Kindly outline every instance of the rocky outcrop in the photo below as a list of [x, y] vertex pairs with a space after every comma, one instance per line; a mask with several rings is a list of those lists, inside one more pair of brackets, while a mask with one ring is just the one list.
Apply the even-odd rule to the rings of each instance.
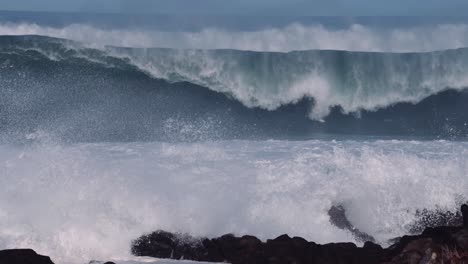
[[[204, 238], [198, 238], [161, 231], [157, 231], [139, 238], [132, 243], [132, 254], [139, 256], [147, 256], [160, 258], [183, 259], [212, 262], [221, 262], [225, 261], [234, 264], [278, 264], [282, 263], [307, 264], [394, 264], [406, 263], [410, 264], [463, 263], [468, 263], [468, 206], [463, 205], [460, 216], [462, 225], [454, 226], [428, 227], [419, 235], [405, 236], [397, 240], [395, 244], [385, 249], [372, 242], [366, 242], [363, 247], [358, 247], [352, 243], [337, 243], [322, 245], [307, 241], [302, 238], [285, 235], [263, 242], [256, 237], [250, 236], [237, 237], [231, 234], [212, 239]], [[344, 229], [348, 229], [358, 238], [366, 239], [371, 237], [353, 227], [350, 222], [346, 219], [344, 209], [336, 207], [329, 212], [332, 223]]]
[[[468, 205], [462, 205], [460, 213], [421, 211], [425, 216], [444, 222], [455, 226], [426, 227], [420, 235], [405, 236], [395, 240], [393, 245], [385, 249], [371, 241], [365, 242], [362, 248], [352, 243], [335, 243], [320, 245], [306, 240], [300, 237], [291, 237], [286, 234], [264, 242], [253, 236], [247, 236], [237, 237], [231, 234], [212, 239], [204, 238], [198, 238], [187, 235], [158, 231], [143, 236], [133, 241], [131, 248], [133, 255], [172, 259], [181, 259], [211, 262], [228, 262], [234, 264], [404, 264], [468, 264]], [[13, 250], [0, 250], [0, 264], [54, 264], [49, 257], [40, 255], [30, 249], [15, 249]], [[344, 208], [340, 206], [335, 206], [330, 209], [329, 214], [331, 223], [338, 227], [350, 231], [357, 239], [366, 240], [373, 240], [373, 238], [353, 226], [347, 218]], [[89, 264], [114, 264], [116, 263], [93, 261]], [[425, 217], [420, 222], [425, 223]]]
[[0, 250], [0, 264], [54, 264], [49, 257], [37, 254], [34, 250], [30, 249], [12, 249], [10, 250]]
[[221, 262], [226, 261], [233, 264], [240, 263], [246, 264], [279, 263], [358, 263], [362, 264], [371, 263], [377, 263], [379, 256], [382, 255], [383, 249], [379, 246], [370, 242], [366, 243], [363, 248], [358, 248], [354, 243], [340, 243], [323, 245], [319, 245], [313, 242], [309, 242], [302, 238], [285, 235], [264, 242], [253, 236], [247, 236], [239, 237], [229, 234], [214, 239], [200, 238], [193, 238], [186, 235], [181, 236], [163, 231], [157, 231], [147, 235], [143, 236], [133, 242], [132, 253], [138, 256], [148, 256], [160, 258], [183, 259], [212, 262]]
[[468, 263], [468, 229], [463, 227], [437, 227], [435, 228], [427, 228], [421, 235], [413, 236], [405, 236], [401, 238], [399, 242], [386, 249], [386, 259], [388, 264], [407, 263], [460, 263]]

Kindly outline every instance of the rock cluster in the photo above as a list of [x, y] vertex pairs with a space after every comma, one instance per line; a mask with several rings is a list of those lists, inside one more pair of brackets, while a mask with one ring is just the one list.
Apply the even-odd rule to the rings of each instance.
[[354, 243], [340, 243], [323, 245], [319, 245], [313, 242], [309, 242], [302, 238], [285, 235], [264, 242], [253, 236], [249, 236], [237, 237], [230, 234], [212, 239], [198, 239], [185, 236], [185, 239], [179, 239], [177, 234], [174, 234], [163, 231], [157, 231], [147, 235], [143, 236], [133, 242], [132, 251], [133, 254], [139, 256], [148, 256], [160, 258], [183, 259], [212, 262], [221, 262], [226, 261], [234, 264], [241, 263], [245, 264], [254, 263], [260, 264], [265, 263], [277, 264], [284, 263], [377, 263], [383, 249], [379, 246], [370, 242], [366, 243], [363, 248], [358, 248]]
[[[388, 248], [384, 249], [380, 246], [369, 241], [365, 243], [363, 247], [358, 247], [352, 243], [336, 243], [321, 245], [311, 242], [299, 237], [290, 238], [287, 234], [264, 242], [252, 236], [237, 237], [231, 234], [212, 239], [204, 238], [199, 238], [162, 231], [157, 231], [139, 238], [132, 243], [132, 251], [133, 255], [175, 259], [185, 259], [212, 262], [228, 262], [234, 264], [294, 264], [310, 263], [329, 264], [395, 264], [406, 263], [411, 264], [460, 263], [468, 263], [468, 206], [462, 205], [462, 225], [455, 226], [428, 227], [419, 235], [402, 237], [394, 244]], [[330, 214], [332, 223], [344, 229], [349, 229], [357, 238], [364, 239], [371, 237], [353, 227], [346, 219], [343, 208], [331, 208]]]

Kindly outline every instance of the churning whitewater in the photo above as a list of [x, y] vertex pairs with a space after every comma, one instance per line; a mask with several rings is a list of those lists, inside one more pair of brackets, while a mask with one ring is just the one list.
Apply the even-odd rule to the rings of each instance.
[[239, 234], [254, 234], [263, 239], [275, 237], [284, 233], [301, 236], [319, 243], [334, 241], [354, 241], [352, 235], [333, 226], [330, 222], [327, 212], [333, 204], [342, 204], [347, 208], [351, 221], [360, 229], [370, 234], [385, 245], [387, 240], [408, 232], [416, 217], [416, 210], [424, 208], [454, 210], [459, 202], [467, 200], [468, 147], [466, 142], [433, 141], [338, 141], [314, 140], [310, 141], [229, 141], [190, 143], [108, 143], [61, 145], [41, 144], [29, 146], [3, 145], [0, 149], [0, 165], [2, 191], [0, 195], [0, 248], [32, 247], [40, 252], [47, 252], [59, 263], [84, 263], [92, 259], [129, 258], [129, 242], [144, 233], [160, 229], [185, 232], [196, 235], [213, 237], [232, 232]]
[[238, 235], [252, 234], [264, 239], [286, 233], [322, 243], [355, 240], [351, 234], [332, 225], [327, 212], [333, 204], [344, 206], [353, 225], [386, 245], [389, 239], [408, 233], [415, 223], [418, 209], [454, 210], [467, 199], [468, 173], [468, 24], [443, 24], [381, 29], [356, 24], [340, 29], [294, 23], [283, 27], [238, 31], [209, 27], [196, 31], [101, 28], [92, 24], [67, 23], [63, 26], [4, 21], [0, 15], [0, 248], [32, 248], [51, 257], [57, 264], [79, 264], [93, 260], [130, 259], [130, 242], [144, 233], [159, 229], [211, 237], [233, 232]]

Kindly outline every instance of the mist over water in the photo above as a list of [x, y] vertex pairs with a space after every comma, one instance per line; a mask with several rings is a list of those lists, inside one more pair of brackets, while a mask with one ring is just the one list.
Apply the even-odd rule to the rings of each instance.
[[425, 23], [378, 26], [368, 23], [351, 22], [341, 26], [295, 21], [251, 27], [223, 27], [212, 23], [188, 30], [166, 27], [103, 25], [84, 20], [44, 21], [36, 17], [8, 19], [0, 18], [0, 249], [30, 247], [61, 264], [87, 263], [91, 260], [130, 259], [130, 242], [142, 234], [159, 229], [211, 237], [233, 232], [237, 235], [252, 234], [264, 239], [287, 233], [320, 243], [355, 240], [351, 234], [331, 225], [327, 212], [332, 205], [343, 205], [353, 225], [373, 236], [385, 246], [389, 239], [408, 233], [415, 220], [416, 211], [422, 209], [457, 210], [459, 203], [467, 200], [468, 178], [468, 70], [468, 23], [450, 20]]

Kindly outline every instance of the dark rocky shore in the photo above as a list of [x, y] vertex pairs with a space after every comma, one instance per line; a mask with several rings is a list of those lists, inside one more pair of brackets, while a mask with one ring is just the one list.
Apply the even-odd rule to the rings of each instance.
[[[143, 236], [133, 241], [131, 250], [134, 255], [171, 259], [180, 259], [211, 262], [228, 262], [234, 264], [306, 264], [404, 264], [446, 264], [468, 264], [468, 205], [463, 205], [460, 213], [423, 211], [419, 212], [421, 217], [415, 226], [427, 225], [421, 234], [400, 237], [396, 239], [393, 245], [385, 249], [373, 242], [373, 238], [353, 226], [346, 217], [346, 213], [343, 207], [337, 206], [332, 207], [329, 212], [331, 222], [339, 228], [348, 230], [355, 236], [357, 240], [366, 241], [361, 248], [352, 243], [334, 243], [322, 245], [307, 241], [303, 238], [284, 235], [263, 242], [254, 236], [247, 236], [237, 237], [230, 234], [211, 239], [205, 238], [198, 238], [187, 235], [158, 231]], [[49, 257], [39, 255], [29, 249], [0, 251], [0, 264], [54, 264]]]
[[328, 264], [389, 264], [406, 263], [410, 264], [449, 263], [468, 263], [468, 206], [463, 204], [461, 212], [451, 212], [422, 210], [417, 212], [418, 219], [411, 227], [411, 231], [419, 234], [394, 239], [393, 245], [385, 249], [375, 243], [374, 238], [353, 226], [346, 216], [346, 212], [343, 206], [333, 206], [328, 213], [332, 224], [339, 228], [350, 231], [358, 241], [365, 242], [362, 248], [352, 243], [334, 243], [322, 245], [307, 241], [300, 237], [291, 237], [284, 235], [263, 242], [254, 236], [247, 236], [237, 237], [230, 234], [211, 239], [205, 238], [197, 238], [182, 234], [176, 234], [163, 231], [157, 231], [143, 236], [134, 241], [132, 245], [132, 254], [139, 256], [148, 256], [160, 258], [183, 259], [211, 262], [227, 262], [235, 264], [280, 264], [284, 263], [297, 264], [307, 263]]

